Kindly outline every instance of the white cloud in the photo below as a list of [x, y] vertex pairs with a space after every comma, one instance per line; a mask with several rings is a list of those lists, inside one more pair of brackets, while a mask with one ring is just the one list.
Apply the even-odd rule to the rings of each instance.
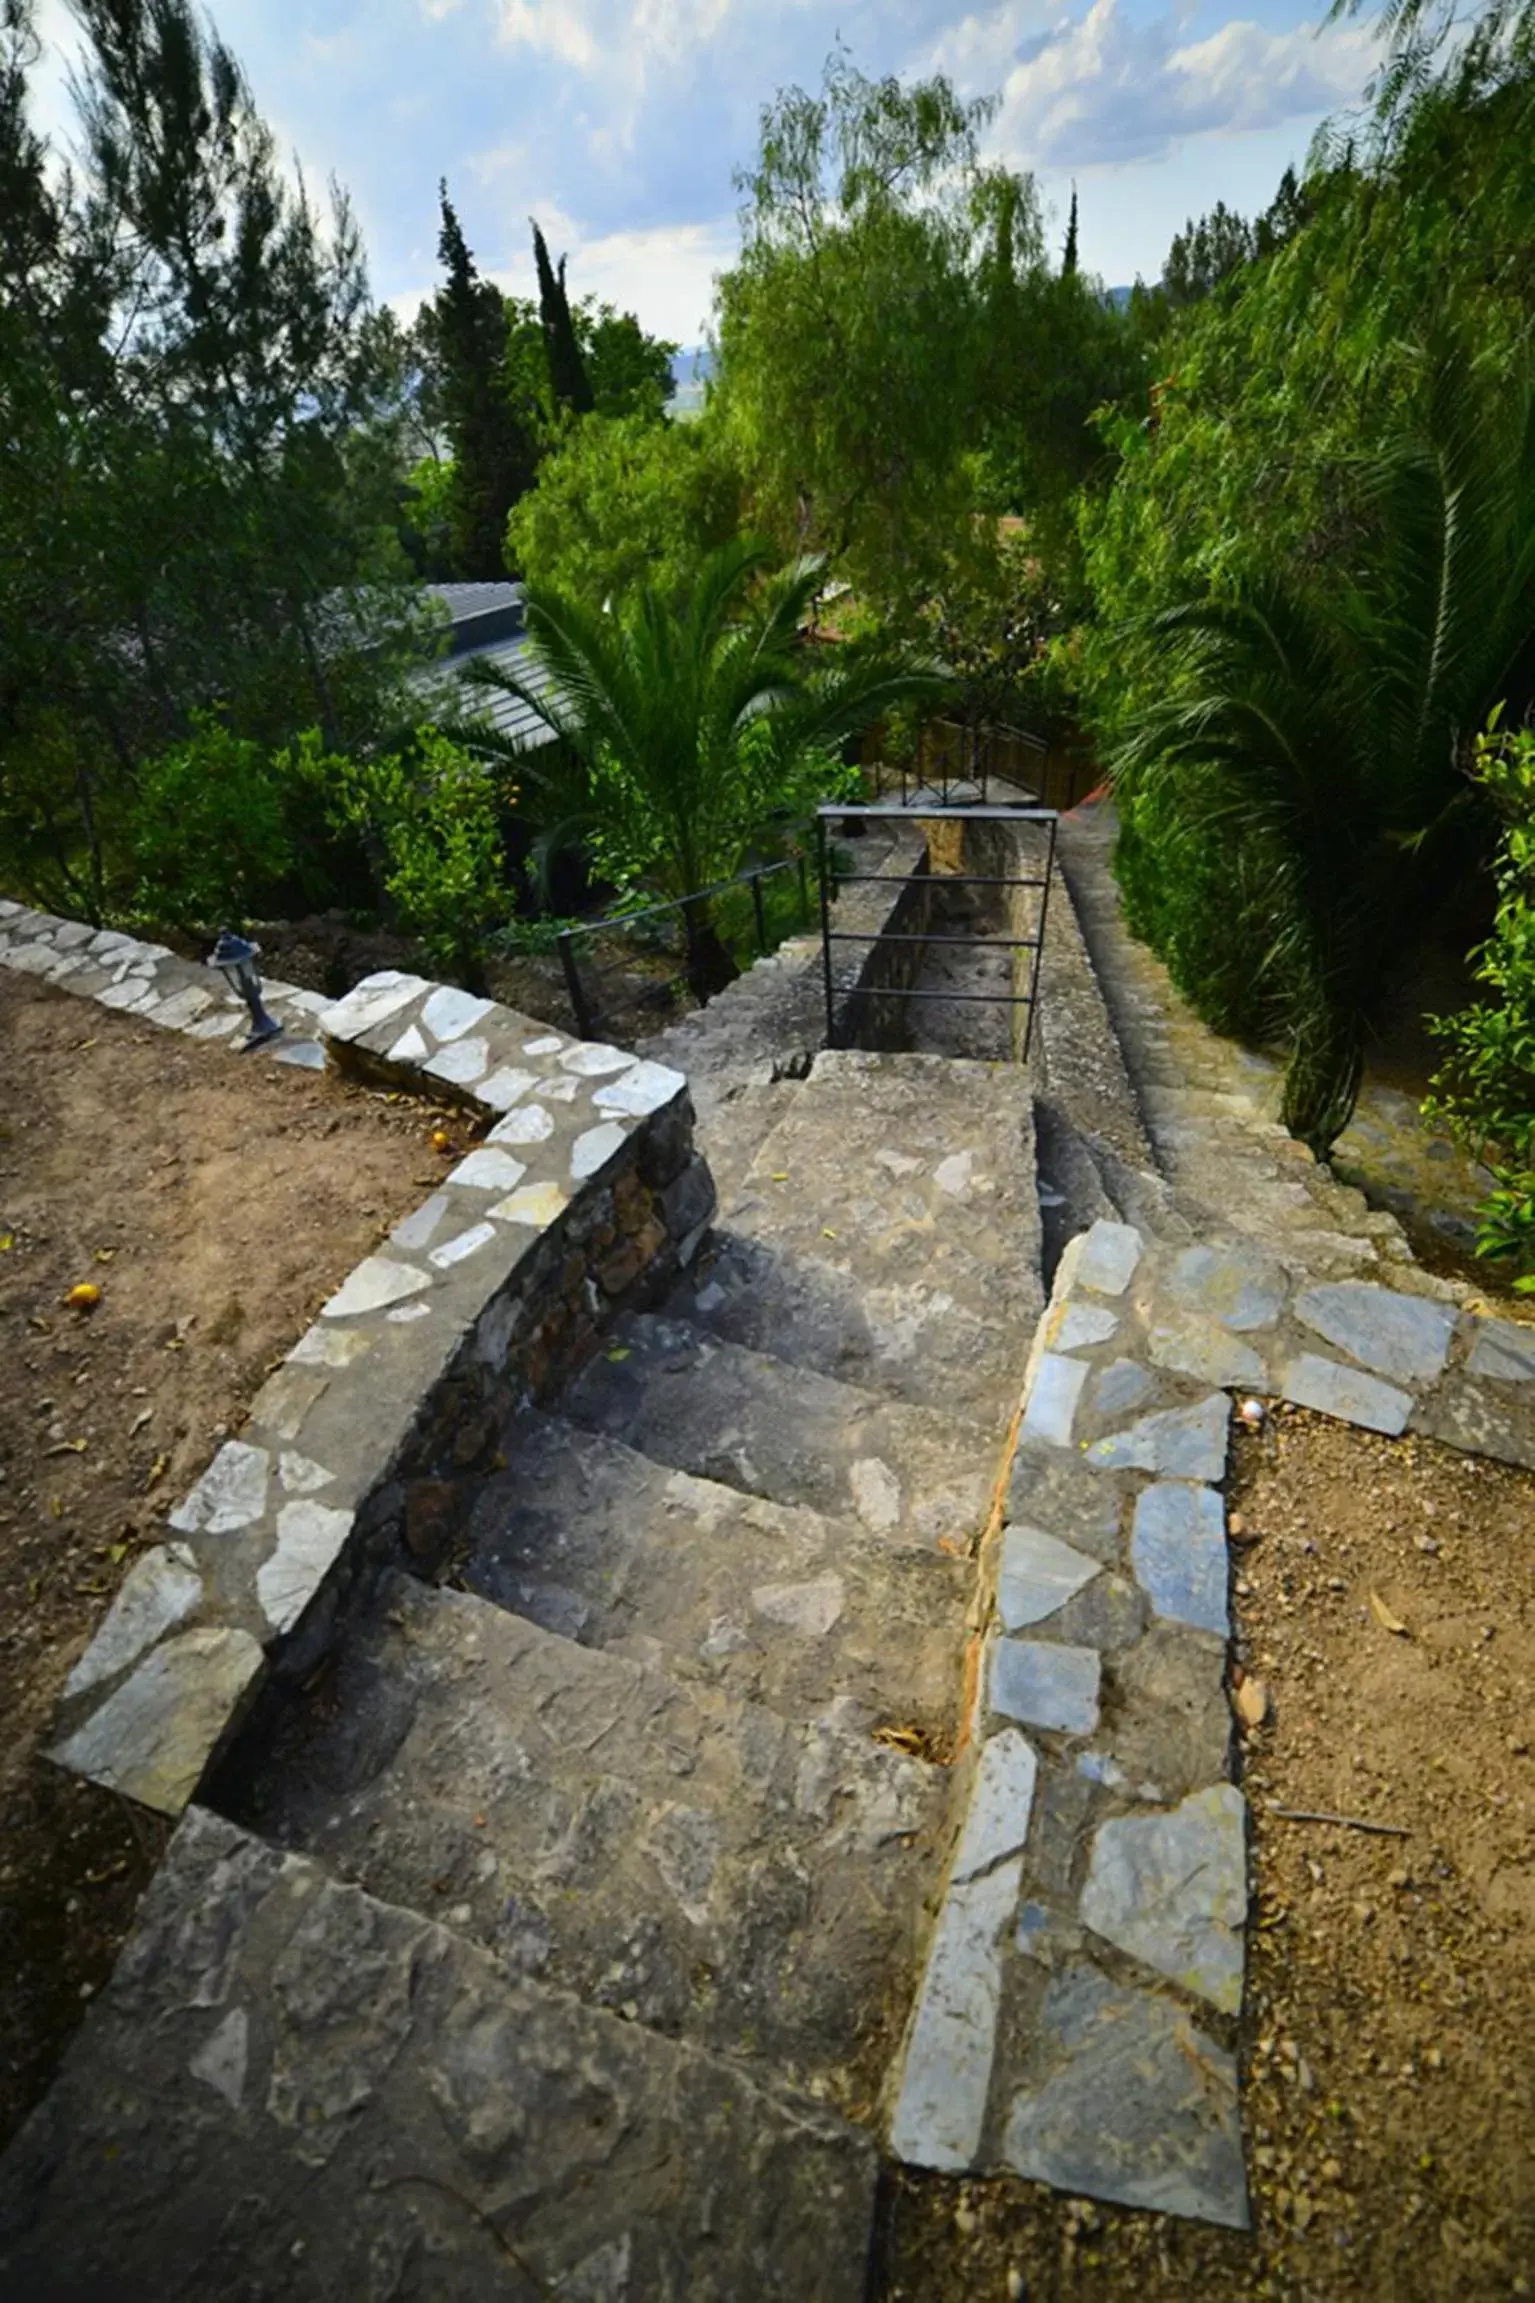
[[1159, 156], [1178, 138], [1197, 133], [1253, 131], [1356, 103], [1377, 59], [1374, 34], [1358, 25], [1271, 31], [1249, 20], [1231, 20], [1203, 40], [1185, 41], [1176, 16], [1132, 22], [1117, 0], [1093, 0], [1084, 16], [1068, 16], [1050, 0], [1004, 0], [1004, 6], [954, 26], [933, 46], [927, 68], [947, 69], [967, 88], [1001, 85], [1002, 106], [989, 141], [998, 152], [1025, 166], [1085, 168]]
[[[698, 344], [710, 320], [714, 275], [733, 262], [738, 248], [734, 218], [585, 237], [572, 219], [544, 202], [536, 210], [554, 256], [568, 254], [571, 291], [635, 312], [648, 332], [690, 346]], [[527, 227], [522, 225], [525, 258], [490, 274], [506, 293], [536, 298], [537, 284]], [[400, 319], [408, 321], [432, 288], [428, 287], [389, 298]]]

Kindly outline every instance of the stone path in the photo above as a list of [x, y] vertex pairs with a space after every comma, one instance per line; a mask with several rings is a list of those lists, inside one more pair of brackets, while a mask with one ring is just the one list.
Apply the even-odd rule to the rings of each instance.
[[1535, 1331], [1463, 1309], [1468, 1292], [1419, 1269], [1393, 1216], [1375, 1213], [1264, 1118], [1261, 1102], [1208, 1085], [1241, 1061], [1180, 1010], [1152, 961], [1124, 936], [1099, 823], [1062, 829], [1095, 980], [1086, 979], [1068, 908], [1049, 945], [1039, 1080], [1046, 1131], [1041, 1196], [1065, 1239], [1026, 1380], [1005, 1520], [982, 1565], [987, 1639], [969, 1721], [974, 1740], [965, 1812], [906, 2045], [891, 2133], [898, 2154], [927, 2168], [1022, 2175], [1091, 2196], [1241, 2227], [1247, 2222], [1234, 2021], [1241, 2008], [1248, 1852], [1227, 1697], [1229, 1559], [1221, 1495], [1232, 1397], [1282, 1397], [1373, 1431], [1416, 1431], [1519, 1464], [1535, 1463]]

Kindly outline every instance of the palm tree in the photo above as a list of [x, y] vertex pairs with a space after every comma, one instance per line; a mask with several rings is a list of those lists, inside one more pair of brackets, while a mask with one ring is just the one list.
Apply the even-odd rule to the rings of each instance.
[[[735, 870], [750, 846], [788, 813], [822, 795], [806, 786], [817, 756], [903, 700], [945, 698], [950, 683], [931, 665], [845, 647], [817, 663], [798, 635], [825, 573], [822, 561], [805, 558], [774, 574], [764, 545], [739, 538], [705, 559], [682, 611], [655, 587], [641, 586], [619, 614], [594, 609], [553, 587], [531, 582], [526, 589], [525, 624], [548, 685], [534, 686], [500, 664], [479, 660], [466, 667], [467, 678], [530, 703], [556, 732], [562, 753], [584, 779], [578, 807], [566, 773], [560, 795], [567, 828], [580, 828], [666, 895], [688, 899], [690, 965], [701, 993], [736, 972], [710, 922], [703, 892]], [[459, 737], [488, 748], [469, 726]]]
[[1112, 765], [1118, 784], [1168, 801], [1181, 840], [1241, 858], [1243, 878], [1262, 892], [1244, 916], [1257, 924], [1257, 945], [1247, 955], [1261, 1012], [1290, 1049], [1281, 1114], [1287, 1127], [1323, 1158], [1351, 1116], [1361, 1080], [1365, 1042], [1397, 959], [1422, 916], [1427, 867], [1471, 802], [1465, 775], [1475, 734], [1493, 706], [1529, 681], [1535, 628], [1535, 362], [1515, 388], [1475, 389], [1460, 368], [1441, 360], [1428, 366], [1425, 421], [1361, 473], [1371, 535], [1353, 588], [1329, 604], [1292, 579], [1248, 586], [1232, 599], [1190, 601], [1152, 620], [1166, 647], [1166, 690], [1130, 731]]

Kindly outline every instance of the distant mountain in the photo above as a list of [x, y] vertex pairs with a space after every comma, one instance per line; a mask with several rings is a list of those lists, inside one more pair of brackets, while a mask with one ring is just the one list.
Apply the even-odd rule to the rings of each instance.
[[1105, 292], [1107, 301], [1117, 310], [1124, 310], [1129, 304], [1133, 294], [1133, 288], [1129, 286], [1116, 286], [1108, 288]]
[[700, 415], [704, 405], [706, 384], [716, 373], [714, 357], [706, 346], [681, 349], [673, 357], [671, 365], [675, 388], [668, 412], [675, 417], [686, 419]]

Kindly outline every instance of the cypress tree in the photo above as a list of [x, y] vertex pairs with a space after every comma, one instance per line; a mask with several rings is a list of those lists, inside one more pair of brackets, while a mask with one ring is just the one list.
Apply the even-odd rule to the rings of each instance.
[[1068, 226], [1063, 257], [1062, 272], [1064, 277], [1072, 277], [1078, 270], [1078, 200], [1076, 187], [1073, 182]]
[[562, 256], [557, 270], [551, 265], [547, 246], [536, 220], [531, 220], [540, 295], [540, 315], [548, 363], [551, 392], [556, 409], [568, 409], [579, 415], [593, 411], [595, 400], [569, 307], [565, 284], [566, 259]]
[[436, 338], [441, 361], [443, 414], [455, 461], [450, 496], [450, 533], [455, 575], [467, 580], [493, 580], [505, 573], [504, 545], [507, 514], [535, 480], [536, 449], [514, 406], [507, 371], [507, 330], [504, 301], [495, 284], [480, 278], [443, 181], [440, 187], [442, 221], [438, 254], [448, 276], [434, 299]]

